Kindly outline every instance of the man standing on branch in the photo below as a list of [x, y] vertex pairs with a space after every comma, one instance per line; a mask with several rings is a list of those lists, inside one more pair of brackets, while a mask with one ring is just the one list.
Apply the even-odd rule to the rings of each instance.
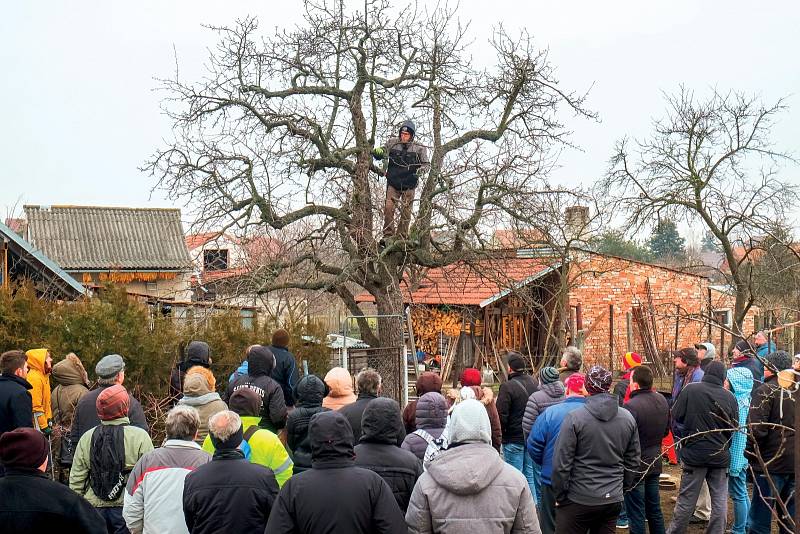
[[[415, 189], [417, 185], [419, 176], [427, 171], [429, 162], [426, 148], [414, 141], [416, 127], [412, 121], [406, 120], [401, 124], [398, 137], [389, 138], [384, 147], [378, 147], [372, 150], [373, 157], [380, 160], [388, 157], [388, 161], [385, 167], [385, 175], [387, 179], [387, 187], [384, 215], [383, 237], [388, 238], [394, 236], [395, 232], [402, 237], [407, 237]], [[396, 224], [395, 214], [398, 202], [400, 211], [399, 223]]]

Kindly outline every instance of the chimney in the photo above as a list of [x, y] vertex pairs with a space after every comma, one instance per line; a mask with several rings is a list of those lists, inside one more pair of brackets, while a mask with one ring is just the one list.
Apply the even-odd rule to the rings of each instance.
[[582, 240], [583, 236], [587, 233], [589, 221], [589, 207], [577, 205], [578, 206], [570, 206], [565, 209], [566, 236], [570, 239]]

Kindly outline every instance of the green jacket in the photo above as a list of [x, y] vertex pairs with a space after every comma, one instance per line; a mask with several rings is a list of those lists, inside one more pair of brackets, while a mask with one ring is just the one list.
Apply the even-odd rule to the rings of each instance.
[[[258, 429], [247, 442], [250, 448], [250, 462], [261, 465], [270, 469], [274, 472], [277, 481], [280, 487], [292, 476], [293, 468], [293, 463], [280, 439], [272, 432], [266, 429]], [[249, 416], [241, 416], [244, 434], [252, 426], [258, 426], [261, 418]], [[203, 450], [213, 455], [215, 448], [208, 435], [203, 444]]]
[[[89, 503], [98, 508], [107, 507], [123, 507], [124, 490], [116, 501], [104, 501], [95, 495], [89, 483], [90, 460], [91, 438], [96, 427], [85, 432], [81, 437], [76, 448], [70, 473], [70, 488], [87, 499]], [[101, 425], [125, 425], [124, 432], [125, 464], [128, 473], [132, 470], [139, 459], [146, 453], [154, 449], [152, 441], [148, 433], [142, 429], [131, 425], [127, 417], [106, 421], [101, 421]]]

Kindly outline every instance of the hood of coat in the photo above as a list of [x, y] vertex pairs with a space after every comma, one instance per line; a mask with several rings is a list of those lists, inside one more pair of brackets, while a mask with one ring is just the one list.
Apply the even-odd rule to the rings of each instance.
[[311, 445], [312, 459], [314, 463], [321, 461], [354, 458], [354, 438], [353, 431], [346, 417], [338, 411], [327, 411], [314, 414], [309, 422], [309, 440]]
[[329, 394], [332, 397], [341, 397], [353, 395], [353, 386], [351, 374], [346, 369], [339, 367], [333, 367], [326, 375], [324, 381], [328, 386], [330, 391]]
[[563, 383], [559, 380], [549, 383], [544, 384], [540, 384], [539, 390], [545, 392], [549, 397], [554, 398], [562, 398], [565, 394], [565, 388]]
[[727, 369], [726, 376], [732, 392], [740, 405], [744, 404], [749, 405], [754, 378], [752, 373], [749, 369], [741, 367]]
[[186, 348], [186, 357], [181, 366], [184, 372], [193, 366], [198, 365], [204, 367], [209, 367], [210, 365], [211, 349], [207, 342], [200, 341], [191, 341]]
[[188, 397], [198, 397], [210, 393], [211, 391], [206, 378], [201, 373], [196, 373], [187, 375], [184, 380], [183, 391], [184, 395]]
[[30, 369], [35, 370], [43, 374], [45, 373], [45, 363], [48, 352], [48, 349], [44, 348], [37, 349], [33, 349], [29, 350], [25, 353], [27, 357], [27, 362]]
[[435, 392], [431, 392], [425, 394], [417, 400], [415, 419], [416, 427], [422, 429], [433, 429], [444, 428], [446, 424], [449, 409], [447, 401], [440, 393]]
[[194, 407], [199, 407], [221, 399], [220, 395], [215, 392], [211, 392], [196, 396], [189, 396], [185, 395], [179, 400], [178, 404], [186, 405]]
[[301, 379], [295, 388], [294, 395], [297, 405], [304, 407], [314, 407], [321, 406], [323, 398], [326, 396], [328, 388], [321, 378], [315, 375], [307, 375]]
[[53, 380], [59, 385], [66, 386], [78, 384], [88, 386], [88, 376], [86, 371], [77, 355], [70, 353], [64, 359], [53, 366], [52, 375]]
[[420, 397], [429, 392], [437, 392], [441, 393], [442, 385], [442, 380], [439, 374], [429, 371], [427, 371], [420, 374], [416, 381], [415, 388], [418, 396]]
[[402, 421], [400, 408], [398, 403], [392, 399], [381, 397], [368, 402], [362, 417], [362, 431], [361, 442], [381, 443], [399, 446], [403, 441], [405, 434], [404, 426]]
[[438, 484], [454, 494], [461, 495], [473, 495], [482, 491], [492, 483], [504, 468], [504, 463], [491, 445], [483, 443], [468, 443], [445, 450], [428, 464], [427, 471]]
[[269, 348], [261, 345], [257, 345], [250, 348], [247, 359], [248, 363], [248, 374], [250, 377], [265, 376], [270, 376], [275, 366], [275, 357]]
[[712, 361], [707, 366], [701, 381], [705, 383], [713, 384], [720, 387], [723, 385], [726, 374], [725, 367], [723, 363], [719, 361]]
[[609, 421], [617, 415], [619, 408], [619, 401], [617, 397], [608, 393], [600, 393], [586, 398], [585, 406], [589, 413], [597, 419], [604, 422]]

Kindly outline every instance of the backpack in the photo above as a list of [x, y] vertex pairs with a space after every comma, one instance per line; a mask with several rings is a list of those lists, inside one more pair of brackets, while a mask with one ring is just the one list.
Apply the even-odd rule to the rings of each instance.
[[417, 429], [412, 433], [425, 440], [428, 444], [424, 454], [423, 465], [424, 466], [437, 457], [442, 451], [447, 449], [449, 443], [446, 431], [443, 431], [439, 438], [434, 438], [433, 436], [423, 429]]

